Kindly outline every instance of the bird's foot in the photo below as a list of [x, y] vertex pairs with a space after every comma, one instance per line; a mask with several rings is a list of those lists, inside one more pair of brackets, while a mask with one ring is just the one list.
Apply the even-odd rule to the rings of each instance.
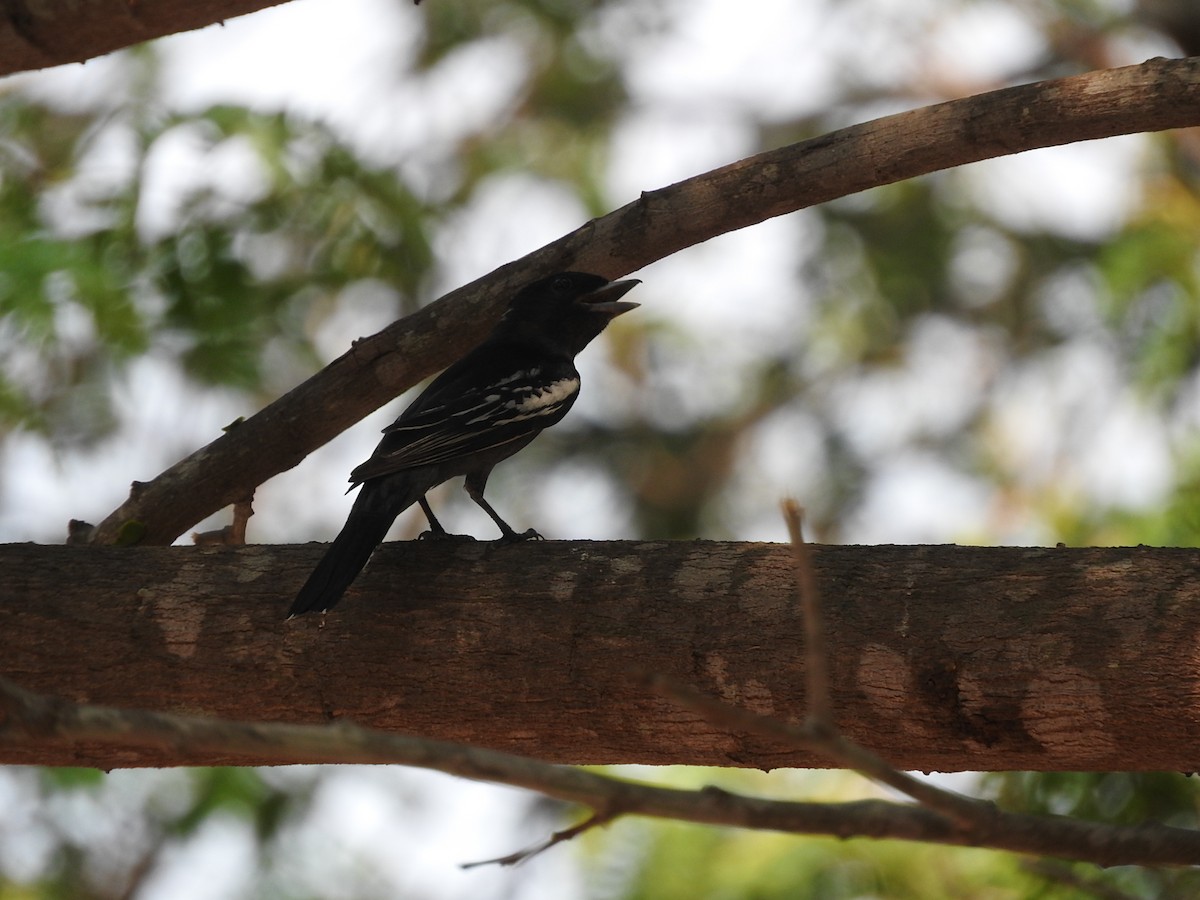
[[477, 540], [474, 536], [467, 534], [453, 534], [443, 530], [441, 531], [428, 530], [418, 535], [418, 540], [442, 542], [473, 542]]
[[510, 531], [502, 535], [497, 541], [501, 543], [517, 543], [532, 540], [541, 541], [546, 539], [541, 534], [534, 529], [530, 528], [524, 532], [518, 533], [514, 531]]

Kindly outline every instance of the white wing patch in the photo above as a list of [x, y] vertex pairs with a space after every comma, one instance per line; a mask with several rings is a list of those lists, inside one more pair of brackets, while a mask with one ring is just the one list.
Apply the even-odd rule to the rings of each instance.
[[[525, 388], [519, 392], [515, 391], [516, 396], [483, 414], [467, 420], [467, 425], [477, 425], [481, 422], [490, 421], [500, 424], [508, 424], [536, 418], [540, 415], [551, 414], [580, 391], [580, 378], [561, 378], [541, 388]], [[491, 394], [487, 400], [493, 400]]]
[[519, 447], [543, 428], [559, 420], [571, 406], [580, 388], [580, 377], [572, 370], [558, 369], [559, 377], [543, 376], [543, 366], [531, 366], [500, 378], [489, 384], [409, 414], [384, 430], [388, 436], [372, 458], [352, 472], [352, 481], [357, 483], [406, 469], [439, 463], [482, 451], [497, 451], [509, 443]]
[[534, 391], [522, 398], [508, 401], [505, 406], [523, 412], [536, 412], [548, 407], [556, 405], [569, 398], [579, 390], [580, 380], [576, 377], [570, 377], [553, 382], [545, 387]]
[[502, 403], [502, 410], [511, 411], [498, 416], [493, 413], [487, 413], [469, 420], [466, 424], [473, 424], [490, 419], [497, 422], [512, 423], [549, 414], [568, 401], [578, 392], [580, 385], [579, 377], [568, 377], [550, 383], [542, 387], [529, 389]]

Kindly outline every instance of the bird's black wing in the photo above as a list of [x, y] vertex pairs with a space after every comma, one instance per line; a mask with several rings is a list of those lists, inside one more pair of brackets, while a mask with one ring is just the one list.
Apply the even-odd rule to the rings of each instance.
[[505, 445], [523, 440], [559, 421], [572, 405], [579, 391], [579, 374], [570, 360], [520, 352], [510, 347], [485, 345], [445, 371], [384, 431], [385, 436], [370, 459], [352, 471], [350, 481], [355, 484], [411, 468], [447, 463], [498, 450]]

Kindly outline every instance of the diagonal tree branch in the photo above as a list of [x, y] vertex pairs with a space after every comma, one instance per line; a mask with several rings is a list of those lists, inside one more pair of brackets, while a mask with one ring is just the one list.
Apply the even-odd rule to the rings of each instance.
[[127, 501], [110, 514], [91, 535], [95, 543], [169, 544], [199, 520], [250, 494], [263, 481], [298, 464], [306, 455], [429, 374], [447, 365], [484, 337], [515, 287], [556, 270], [581, 269], [617, 278], [702, 241], [778, 216], [863, 190], [971, 162], [1039, 148], [1118, 135], [1200, 125], [1200, 58], [1177, 60], [1156, 59], [1142, 64], [1009, 88], [882, 118], [749, 158], [653, 192], [449, 294], [415, 314], [360, 342], [322, 371], [148, 483], [136, 483]]

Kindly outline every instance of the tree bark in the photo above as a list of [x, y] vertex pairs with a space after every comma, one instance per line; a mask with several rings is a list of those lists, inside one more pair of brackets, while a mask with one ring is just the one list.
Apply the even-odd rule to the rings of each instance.
[[[634, 763], [772, 767], [821, 765], [822, 761], [762, 738], [727, 734], [646, 691], [643, 675], [662, 674], [760, 713], [794, 721], [804, 716], [803, 623], [795, 596], [791, 550], [785, 545], [702, 542], [567, 542], [449, 545], [410, 542], [384, 545], [341, 605], [327, 616], [283, 620], [292, 595], [324, 549], [322, 545], [192, 548], [0, 546], [0, 671], [29, 690], [83, 702], [249, 720], [315, 723], [347, 719], [369, 727], [485, 746], [563, 763]], [[902, 768], [926, 770], [1194, 770], [1200, 729], [1200, 551], [1150, 548], [1070, 549], [827, 546], [814, 548], [816, 574], [823, 593], [835, 719], [845, 734]], [[237, 756], [173, 745], [152, 753], [43, 742], [0, 744], [0, 762], [104, 767], [237, 764]]]
[[76, 0], [5, 0], [0, 5], [0, 75], [82, 61], [155, 38], [208, 26], [278, 4], [285, 0], [91, 0], [81, 3]]

